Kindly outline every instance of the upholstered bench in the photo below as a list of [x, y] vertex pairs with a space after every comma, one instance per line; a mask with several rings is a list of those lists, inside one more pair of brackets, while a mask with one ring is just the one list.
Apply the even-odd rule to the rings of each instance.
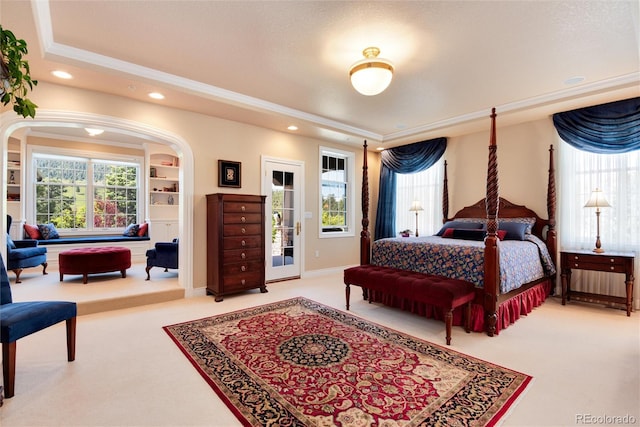
[[59, 265], [60, 281], [63, 281], [63, 274], [83, 274], [83, 284], [88, 283], [88, 274], [102, 273], [120, 271], [123, 278], [126, 278], [126, 270], [131, 267], [131, 252], [129, 248], [121, 247], [104, 246], [105, 247], [74, 248], [60, 252], [58, 257]]
[[446, 343], [450, 346], [453, 317], [453, 310], [466, 304], [465, 321], [465, 332], [470, 333], [471, 309], [471, 304], [475, 297], [475, 285], [466, 281], [410, 271], [372, 265], [361, 265], [344, 270], [344, 276], [346, 303], [346, 309], [349, 310], [350, 298], [350, 285], [356, 285], [362, 287], [365, 298], [373, 291], [383, 291], [387, 294], [417, 302], [437, 307], [443, 310], [445, 316], [446, 332]]

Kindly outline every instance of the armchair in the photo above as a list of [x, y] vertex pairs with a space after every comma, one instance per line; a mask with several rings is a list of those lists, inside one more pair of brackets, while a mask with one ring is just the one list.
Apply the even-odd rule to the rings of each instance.
[[12, 219], [11, 215], [7, 215], [7, 270], [13, 271], [16, 276], [16, 283], [21, 283], [20, 275], [24, 268], [36, 267], [39, 265], [43, 265], [43, 274], [47, 275], [46, 269], [48, 265], [47, 260], [47, 248], [38, 246], [37, 240], [12, 240], [9, 234]]
[[152, 267], [160, 267], [165, 268], [165, 273], [169, 268], [174, 269], [178, 269], [178, 260], [179, 246], [177, 238], [170, 242], [157, 242], [154, 248], [147, 250], [146, 254], [147, 258], [147, 265], [146, 270], [147, 276], [146, 280], [150, 280], [150, 275], [149, 273]]
[[13, 302], [7, 273], [3, 260], [1, 269], [0, 286], [0, 340], [2, 347], [4, 394], [4, 398], [10, 398], [14, 395], [15, 377], [16, 345], [17, 340], [31, 334], [63, 321], [66, 321], [67, 348], [67, 359], [72, 362], [75, 358], [75, 340], [77, 308], [76, 302], [53, 301]]

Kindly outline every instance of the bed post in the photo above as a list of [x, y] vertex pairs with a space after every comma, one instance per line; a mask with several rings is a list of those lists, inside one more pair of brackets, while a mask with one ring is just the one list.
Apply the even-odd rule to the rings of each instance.
[[442, 206], [443, 220], [444, 224], [448, 219], [449, 202], [448, 193], [448, 187], [447, 166], [447, 162], [445, 159], [444, 164], [444, 170], [443, 191]]
[[554, 262], [557, 263], [557, 237], [555, 228], [556, 222], [555, 216], [556, 206], [555, 172], [554, 163], [554, 155], [553, 157], [554, 150], [553, 145], [550, 145], [549, 152], [549, 170], [547, 196], [548, 229], [546, 239], [546, 244]]
[[362, 204], [362, 228], [360, 240], [360, 265], [366, 265], [370, 264], [370, 243], [369, 220], [368, 216], [369, 208], [368, 168], [368, 163], [367, 142], [365, 139], [363, 147], [364, 148], [362, 184], [362, 192], [361, 196]]
[[497, 304], [499, 292], [499, 284], [500, 280], [499, 267], [499, 249], [497, 244], [498, 212], [499, 199], [497, 165], [497, 153], [495, 121], [496, 117], [495, 108], [492, 108], [491, 117], [491, 129], [489, 151], [486, 194], [485, 200], [487, 217], [487, 236], [485, 240], [484, 263], [484, 289], [485, 299], [484, 303], [486, 316], [487, 332], [488, 336], [493, 336], [496, 330], [497, 316]]

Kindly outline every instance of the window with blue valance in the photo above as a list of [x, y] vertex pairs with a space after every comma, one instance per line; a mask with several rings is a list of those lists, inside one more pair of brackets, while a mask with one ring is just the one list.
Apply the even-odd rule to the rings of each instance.
[[554, 114], [553, 121], [558, 133], [562, 139], [575, 148], [585, 151], [602, 154], [624, 153], [640, 149], [640, 97], [628, 99], [570, 111]]
[[406, 174], [419, 172], [427, 169], [436, 163], [446, 151], [447, 141], [445, 137], [430, 140], [388, 149], [382, 152], [378, 203], [374, 236], [374, 240], [395, 236], [395, 222], [396, 208], [395, 204], [396, 174]]

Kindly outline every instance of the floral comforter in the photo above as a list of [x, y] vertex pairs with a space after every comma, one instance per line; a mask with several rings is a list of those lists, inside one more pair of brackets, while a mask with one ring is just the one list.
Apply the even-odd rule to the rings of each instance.
[[[459, 240], [434, 236], [413, 238], [388, 238], [375, 241], [372, 246], [372, 264], [376, 265], [427, 273], [469, 281], [483, 288], [484, 276], [484, 242], [480, 241]], [[500, 254], [500, 293], [506, 293], [532, 281], [555, 274], [556, 269], [544, 242], [534, 235], [526, 235], [526, 241], [507, 240], [498, 242]]]

